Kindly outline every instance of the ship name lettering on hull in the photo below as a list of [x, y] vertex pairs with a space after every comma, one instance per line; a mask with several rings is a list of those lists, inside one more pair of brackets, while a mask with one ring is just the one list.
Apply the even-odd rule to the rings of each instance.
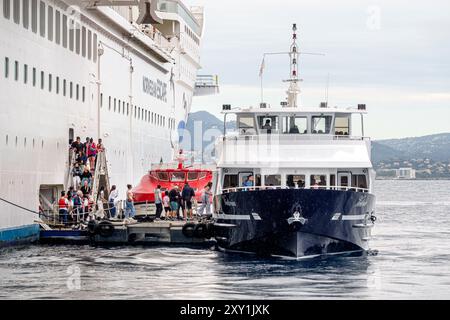
[[158, 79], [154, 81], [144, 76], [143, 79], [143, 91], [148, 94], [164, 102], [167, 102], [167, 83], [164, 82]]

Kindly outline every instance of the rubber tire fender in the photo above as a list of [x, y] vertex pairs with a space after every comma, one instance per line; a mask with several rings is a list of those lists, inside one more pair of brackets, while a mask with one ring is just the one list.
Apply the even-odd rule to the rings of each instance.
[[115, 229], [113, 224], [109, 221], [107, 221], [105, 220], [98, 223], [97, 230], [97, 232], [100, 236], [105, 237], [111, 237], [113, 234]]
[[194, 237], [194, 233], [196, 226], [194, 223], [186, 223], [182, 228], [182, 232], [184, 236], [188, 238], [192, 238]]

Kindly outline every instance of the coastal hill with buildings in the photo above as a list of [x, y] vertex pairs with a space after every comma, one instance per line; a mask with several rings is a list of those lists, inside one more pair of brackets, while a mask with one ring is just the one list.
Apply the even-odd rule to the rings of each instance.
[[[382, 140], [376, 140], [372, 142], [372, 161], [377, 174], [377, 179], [450, 179], [450, 133], [441, 133], [427, 136]], [[205, 152], [206, 156], [201, 156], [201, 150], [207, 150], [212, 149], [215, 137], [223, 130], [223, 121], [219, 119], [215, 116], [205, 111], [199, 111], [189, 115], [188, 121], [186, 127], [191, 136], [191, 140], [185, 140], [183, 147], [186, 150], [194, 150], [196, 155], [195, 157], [197, 161], [206, 161], [210, 160], [210, 152]], [[194, 128], [197, 130], [201, 129], [203, 133], [201, 137], [194, 137]], [[234, 128], [235, 123], [232, 121], [227, 122], [227, 128]], [[203, 142], [198, 140], [203, 136]]]

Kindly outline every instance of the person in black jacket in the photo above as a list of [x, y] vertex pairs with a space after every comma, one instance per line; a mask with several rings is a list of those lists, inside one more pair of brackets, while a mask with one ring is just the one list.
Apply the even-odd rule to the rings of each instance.
[[192, 217], [192, 200], [195, 196], [195, 192], [193, 188], [186, 182], [186, 183], [182, 191], [181, 197], [183, 201], [184, 206], [183, 211], [183, 216], [185, 221], [187, 218], [187, 213], [189, 213], [189, 218], [191, 221]]

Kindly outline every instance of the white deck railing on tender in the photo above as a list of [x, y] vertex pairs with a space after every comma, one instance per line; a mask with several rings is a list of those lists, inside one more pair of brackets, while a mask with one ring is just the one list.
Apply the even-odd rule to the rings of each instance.
[[309, 187], [297, 188], [292, 187], [274, 186], [255, 186], [251, 187], [238, 187], [228, 188], [222, 189], [222, 193], [226, 193], [244, 191], [253, 191], [274, 190], [297, 189], [301, 189], [324, 190], [333, 190], [344, 191], [363, 192], [367, 193], [370, 189], [356, 187], [336, 186], [319, 186], [315, 187], [313, 186]]
[[350, 140], [354, 141], [365, 140], [370, 140], [370, 137], [358, 136], [339, 135], [321, 134], [294, 134], [284, 133], [286, 134], [274, 133], [272, 130], [272, 134], [244, 134], [228, 135], [220, 137], [224, 141], [278, 141], [300, 141], [321, 140], [319, 141], [336, 140], [348, 141]]

